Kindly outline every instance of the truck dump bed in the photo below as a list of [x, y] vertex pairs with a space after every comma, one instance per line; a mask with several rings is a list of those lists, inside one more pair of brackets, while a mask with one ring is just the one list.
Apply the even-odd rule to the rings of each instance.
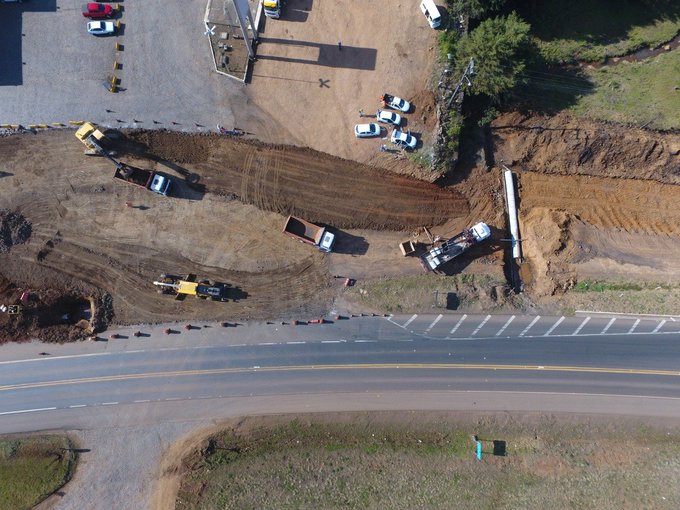
[[283, 229], [283, 232], [308, 243], [318, 245], [325, 229], [321, 227], [301, 219], [290, 215]]
[[146, 170], [128, 166], [123, 169], [117, 169], [114, 175], [114, 177], [140, 186], [147, 187], [152, 177], [153, 172]]

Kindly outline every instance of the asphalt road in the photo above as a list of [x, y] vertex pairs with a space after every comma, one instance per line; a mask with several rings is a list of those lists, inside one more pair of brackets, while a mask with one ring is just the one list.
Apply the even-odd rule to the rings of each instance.
[[[103, 343], [83, 343], [63, 347], [51, 346], [49, 356], [29, 356], [25, 346], [5, 346], [0, 353], [0, 433], [78, 425], [97, 417], [128, 417], [134, 424], [136, 417], [152, 423], [155, 409], [161, 418], [168, 403], [183, 403], [172, 407], [174, 419], [189, 418], [198, 413], [205, 417], [221, 417], [225, 411], [218, 403], [232, 398], [240, 402], [254, 397], [277, 398], [281, 404], [305, 395], [360, 394], [398, 394], [402, 392], [476, 392], [487, 396], [497, 392], [524, 396], [524, 401], [545, 401], [545, 396], [562, 394], [631, 397], [633, 402], [649, 396], [658, 405], [637, 407], [641, 413], [680, 417], [680, 376], [680, 335], [674, 333], [547, 336], [493, 336], [481, 338], [470, 336], [446, 340], [411, 333], [393, 318], [363, 318], [334, 328], [301, 329], [266, 326], [230, 330], [229, 334], [207, 328], [191, 334], [210, 338], [209, 343], [194, 342], [185, 337], [169, 346], [160, 339], [127, 339], [126, 345], [110, 346]], [[510, 399], [495, 403], [494, 408], [510, 407]], [[500, 327], [507, 326], [507, 319], [495, 319]], [[584, 319], [574, 318], [577, 329]], [[445, 320], [458, 322], [460, 317], [449, 317]], [[423, 322], [431, 325], [436, 315]]]

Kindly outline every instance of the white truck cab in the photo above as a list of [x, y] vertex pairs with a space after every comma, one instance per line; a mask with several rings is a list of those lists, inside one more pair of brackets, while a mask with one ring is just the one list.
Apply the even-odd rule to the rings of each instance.
[[280, 18], [281, 10], [281, 4], [282, 0], [263, 0], [263, 6], [264, 14], [268, 17], [276, 19]]
[[333, 233], [326, 231], [323, 236], [319, 244], [319, 249], [324, 252], [329, 253], [331, 252], [335, 241], [335, 236]]
[[171, 184], [171, 180], [164, 176], [160, 174], [155, 174], [149, 186], [149, 190], [160, 195], [167, 196]]
[[420, 9], [427, 19], [430, 27], [436, 29], [441, 25], [441, 15], [438, 9], [433, 0], [423, 0], [420, 4]]

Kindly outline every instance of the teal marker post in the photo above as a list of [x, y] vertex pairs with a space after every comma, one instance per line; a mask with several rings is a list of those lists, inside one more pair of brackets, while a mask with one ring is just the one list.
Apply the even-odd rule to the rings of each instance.
[[481, 461], [482, 457], [482, 442], [480, 441], [476, 441], [476, 452], [477, 460]]

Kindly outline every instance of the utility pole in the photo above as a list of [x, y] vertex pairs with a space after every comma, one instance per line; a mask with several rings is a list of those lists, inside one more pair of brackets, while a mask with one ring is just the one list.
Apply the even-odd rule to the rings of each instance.
[[456, 97], [460, 90], [463, 85], [467, 82], [467, 86], [472, 86], [472, 83], [469, 77], [474, 74], [474, 58], [470, 58], [470, 60], [457, 85], [453, 93], [449, 99], [448, 103], [447, 108], [450, 108], [452, 103]]

